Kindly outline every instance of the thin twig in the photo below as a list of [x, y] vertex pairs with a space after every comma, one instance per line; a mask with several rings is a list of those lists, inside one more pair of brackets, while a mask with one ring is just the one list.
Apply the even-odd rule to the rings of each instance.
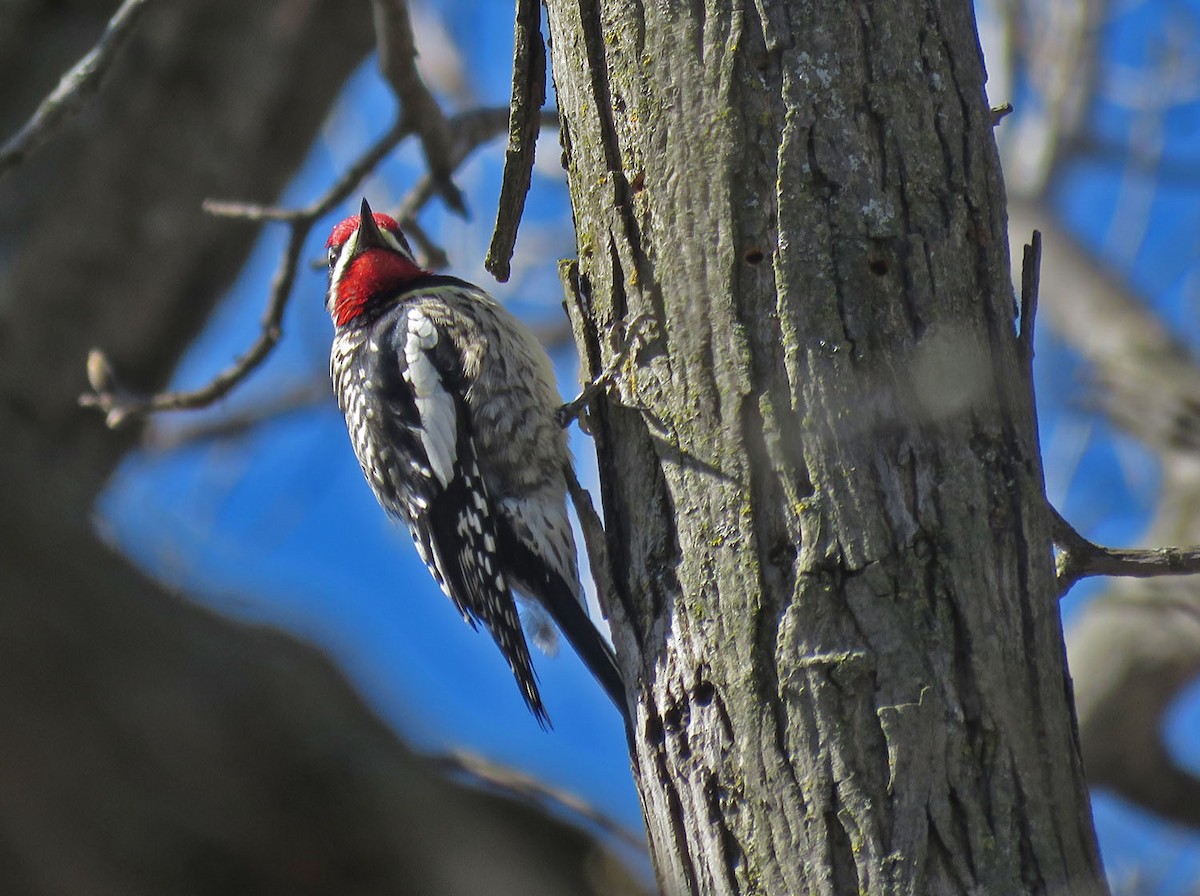
[[[460, 113], [451, 119], [453, 132], [456, 138], [451, 154], [452, 167], [456, 169], [474, 150], [504, 131], [508, 123], [509, 109], [502, 107], [487, 107]], [[396, 218], [402, 222], [412, 219], [418, 209], [424, 206], [435, 193], [434, 179], [427, 173], [413, 186], [398, 207]], [[542, 111], [539, 121], [542, 127], [558, 127], [559, 121], [557, 113], [552, 111]]]
[[436, 190], [451, 209], [462, 215], [467, 214], [462, 195], [451, 179], [455, 168], [449, 159], [454, 142], [451, 128], [439, 104], [421, 78], [416, 66], [417, 53], [407, 0], [373, 0], [374, 18], [380, 70], [392, 88], [401, 106], [401, 119], [418, 135], [424, 150], [428, 167]]
[[[453, 118], [453, 132], [456, 138], [445, 160], [454, 171], [477, 148], [503, 131], [507, 123], [508, 110], [502, 107], [488, 107], [461, 113]], [[412, 187], [397, 208], [396, 219], [402, 222], [413, 219], [417, 211], [424, 206], [437, 191], [437, 182], [432, 173], [427, 172]]]
[[650, 314], [643, 314], [631, 321], [621, 338], [614, 338], [612, 359], [600, 374], [584, 387], [575, 398], [558, 408], [558, 419], [561, 426], [567, 426], [581, 415], [588, 404], [601, 392], [607, 390], [630, 361], [635, 361], [637, 353], [654, 338], [656, 327], [655, 319]]
[[[450, 158], [451, 168], [456, 170], [471, 153], [503, 131], [508, 121], [508, 109], [501, 107], [489, 107], [464, 112], [452, 117], [451, 122], [455, 139]], [[448, 266], [448, 259], [444, 250], [430, 239], [416, 220], [416, 214], [433, 196], [436, 188], [434, 178], [427, 172], [413, 185], [397, 207], [394, 217], [403, 225], [424, 257], [424, 266], [437, 270]], [[540, 118], [540, 124], [551, 127], [558, 127], [558, 115], [553, 112], [544, 112]]]
[[87, 97], [97, 92], [105, 75], [122, 47], [128, 42], [138, 18], [151, 4], [152, 0], [126, 0], [112, 17], [95, 46], [61, 78], [57, 86], [42, 102], [22, 128], [0, 148], [0, 178], [19, 165], [61, 125], [80, 111]]
[[1020, 303], [1019, 340], [1027, 360], [1031, 365], [1034, 353], [1034, 332], [1039, 295], [1042, 248], [1041, 232], [1035, 229], [1032, 233], [1031, 243], [1024, 247], [1022, 263], [1022, 277]]
[[[148, 397], [139, 396], [119, 386], [111, 375], [103, 379], [88, 377], [94, 392], [82, 394], [79, 400], [80, 406], [97, 408], [104, 412], [106, 425], [115, 429], [134, 418], [158, 411], [189, 409], [209, 406], [224, 396], [253, 372], [269, 355], [282, 336], [281, 319], [289, 296], [302, 246], [312, 222], [293, 222], [288, 242], [272, 283], [271, 296], [259, 336], [247, 351], [204, 386], [195, 390], [162, 392]], [[98, 368], [101, 360], [107, 361], [100, 350], [94, 349], [89, 353], [88, 370]]]
[[307, 206], [299, 209], [288, 209], [210, 200], [204, 203], [205, 210], [214, 215], [243, 218], [254, 221], [281, 221], [297, 224], [308, 222], [309, 227], [317, 219], [331, 211], [350, 194], [353, 189], [402, 141], [413, 132], [411, 127], [401, 119], [355, 161], [324, 194]]
[[311, 412], [328, 402], [332, 390], [326, 376], [322, 376], [314, 381], [298, 384], [238, 412], [214, 419], [202, 419], [199, 423], [182, 426], [151, 426], [143, 446], [151, 451], [167, 452], [194, 445], [227, 442], [251, 434], [264, 424], [302, 412]]
[[[507, 109], [500, 107], [486, 107], [458, 114], [451, 119], [455, 139], [448, 158], [451, 170], [456, 170], [472, 152], [502, 132], [507, 122]], [[437, 270], [449, 266], [446, 252], [432, 240], [416, 220], [416, 215], [435, 194], [437, 187], [436, 177], [427, 172], [411, 188], [396, 208], [394, 217], [409, 233], [424, 259], [424, 266]]]
[[437, 244], [415, 217], [401, 216], [395, 216], [417, 248], [419, 262], [422, 267], [432, 270], [440, 270], [449, 266], [449, 259], [445, 250]]
[[494, 232], [484, 265], [501, 283], [507, 281], [510, 275], [510, 263], [532, 176], [539, 125], [539, 112], [546, 99], [546, 54], [540, 28], [540, 0], [518, 0], [516, 7], [513, 76], [508, 144]]
[[612, 607], [620, 605], [614, 600], [617, 594], [603, 524], [593, 505], [589, 494], [579, 481], [572, 466], [568, 464], [563, 470], [567, 485], [567, 490], [578, 517], [593, 579], [597, 589], [601, 608], [607, 613]]
[[1150, 549], [1113, 549], [1094, 544], [1077, 532], [1053, 507], [1053, 537], [1058, 550], [1056, 569], [1060, 598], [1080, 579], [1095, 576], [1105, 576], [1143, 578], [1200, 573], [1200, 546], [1178, 547], [1165, 547]]
[[[276, 221], [289, 225], [289, 239], [273, 278], [259, 336], [244, 354], [203, 387], [188, 391], [169, 391], [150, 396], [137, 395], [120, 385], [102, 351], [93, 349], [88, 358], [89, 382], [94, 390], [81, 396], [79, 404], [104, 411], [108, 427], [115, 428], [131, 419], [160, 411], [202, 408], [217, 402], [251, 374], [267, 358], [282, 336], [282, 319], [291, 292], [304, 243], [314, 223], [342, 202], [367, 174], [413, 130], [403, 118], [358, 158], [321, 197], [299, 210], [232, 202], [205, 201], [204, 207], [209, 213], [255, 221]], [[447, 158], [454, 170], [472, 151], [502, 131], [507, 123], [507, 109], [491, 107], [464, 112], [449, 119], [457, 139]], [[396, 218], [412, 233], [431, 267], [445, 266], [445, 254], [416, 226], [415, 215], [433, 194], [432, 180], [422, 180], [409, 194]]]
[[81, 406], [97, 408], [105, 413], [107, 426], [116, 428], [133, 418], [160, 411], [189, 409], [209, 406], [227, 394], [263, 363], [282, 336], [282, 319], [290, 295], [303, 245], [314, 223], [347, 197], [354, 188], [409, 132], [407, 125], [400, 122], [365, 152], [325, 194], [304, 209], [292, 211], [233, 203], [206, 203], [205, 208], [213, 213], [253, 220], [277, 220], [289, 223], [289, 238], [273, 278], [259, 336], [246, 352], [204, 386], [194, 390], [162, 392], [151, 396], [139, 396], [120, 386], [101, 350], [95, 349], [88, 355], [89, 382], [94, 391], [80, 396]]

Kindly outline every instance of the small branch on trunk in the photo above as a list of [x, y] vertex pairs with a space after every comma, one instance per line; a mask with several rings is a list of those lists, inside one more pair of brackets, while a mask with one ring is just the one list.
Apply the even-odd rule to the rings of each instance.
[[450, 125], [439, 104], [421, 78], [416, 66], [417, 53], [407, 0], [374, 0], [373, 7], [380, 71], [389, 83], [401, 106], [400, 120], [417, 134], [423, 146], [429, 171], [435, 188], [450, 208], [461, 215], [466, 216], [466, 208], [461, 194], [451, 179], [456, 166], [451, 161], [454, 139]]
[[88, 97], [98, 91], [105, 75], [120, 51], [128, 41], [140, 16], [151, 4], [151, 0], [126, 0], [109, 21], [102, 35], [93, 48], [61, 78], [59, 83], [17, 133], [0, 147], [0, 179], [19, 165], [59, 127], [80, 111]]
[[1024, 246], [1022, 265], [1019, 332], [1019, 340], [1032, 373], [1032, 361], [1034, 353], [1034, 333], [1040, 285], [1040, 274], [1042, 251], [1041, 231], [1033, 230], [1030, 244]]
[[643, 314], [631, 321], [621, 336], [612, 335], [612, 360], [591, 382], [584, 386], [576, 397], [558, 409], [558, 421], [564, 428], [582, 415], [586, 407], [597, 395], [606, 390], [613, 384], [617, 376], [631, 361], [635, 361], [639, 351], [656, 337], [656, 321], [650, 314]]
[[573, 468], [569, 465], [564, 468], [567, 490], [578, 517], [593, 579], [600, 597], [601, 607], [606, 608], [620, 605], [615, 599], [617, 594], [603, 524], [593, 505], [589, 494], [579, 481]]
[[1098, 575], [1120, 577], [1145, 578], [1172, 575], [1184, 575], [1200, 573], [1200, 546], [1141, 549], [1116, 549], [1095, 545], [1080, 534], [1054, 509], [1053, 536], [1057, 549], [1056, 570], [1060, 598], [1080, 579]]
[[[615, 636], [619, 632], [634, 632], [636, 627], [632, 622], [631, 608], [623, 599], [617, 586], [603, 522], [594, 507], [589, 493], [580, 483], [572, 466], [568, 464], [563, 469], [568, 493], [580, 524], [586, 554], [596, 589], [598, 603]], [[634, 643], [619, 644], [614, 636], [614, 644], [619, 664], [623, 658], [628, 663], [641, 654], [641, 644]], [[628, 733], [631, 722], [626, 707], [620, 707]]]
[[536, 0], [518, 0], [516, 11], [512, 92], [509, 125], [509, 136], [495, 228], [484, 266], [502, 283], [510, 277], [510, 265], [518, 229], [531, 181], [537, 137], [540, 129], [540, 111], [546, 97], [546, 55], [540, 29], [540, 3]]

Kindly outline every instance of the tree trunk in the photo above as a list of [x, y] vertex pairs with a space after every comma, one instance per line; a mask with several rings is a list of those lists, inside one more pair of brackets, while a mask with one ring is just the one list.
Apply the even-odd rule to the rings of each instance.
[[597, 371], [613, 354], [608, 337], [639, 315], [651, 315], [660, 333], [594, 414], [604, 507], [618, 587], [608, 609], [627, 681], [635, 681], [634, 766], [661, 885], [667, 894], [1102, 893], [1104, 889], [1078, 751], [1056, 596], [1027, 356], [1017, 337], [1006, 242], [1004, 199], [971, 7], [965, 0], [857, 4], [800, 2], [654, 4], [548, 2], [553, 62], [579, 249], [573, 313], [586, 367]]

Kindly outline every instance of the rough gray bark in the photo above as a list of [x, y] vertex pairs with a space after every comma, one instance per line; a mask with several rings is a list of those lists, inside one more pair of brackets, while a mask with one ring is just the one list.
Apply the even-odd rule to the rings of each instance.
[[1104, 891], [1078, 752], [1058, 612], [1027, 361], [1015, 334], [1003, 196], [971, 7], [967, 0], [907, 0], [893, 4], [801, 2], [655, 4], [548, 2], [553, 62], [579, 247], [574, 314], [586, 364], [596, 371], [610, 357], [608, 334], [642, 313], [656, 318], [661, 336], [596, 414], [597, 443], [618, 594], [608, 608], [627, 681], [636, 681], [635, 770], [662, 889], [675, 893], [1091, 893]]
[[[6, 894], [387, 893], [586, 893], [604, 864], [591, 837], [537, 811], [448, 782], [397, 742], [323, 658], [284, 637], [218, 620], [141, 575], [99, 539], [91, 526], [95, 497], [138, 433], [107, 431], [99, 414], [78, 408], [87, 349], [102, 345], [133, 387], [161, 386], [252, 247], [254, 233], [244, 224], [208, 218], [199, 209], [205, 196], [271, 201], [309, 148], [345, 77], [371, 48], [370, 16], [337, 3], [193, 0], [156, 5], [86, 111], [0, 184], [0, 553], [0, 891]], [[0, 15], [0, 134], [7, 137], [96, 38], [116, 2], [47, 3], [17, 0]]]

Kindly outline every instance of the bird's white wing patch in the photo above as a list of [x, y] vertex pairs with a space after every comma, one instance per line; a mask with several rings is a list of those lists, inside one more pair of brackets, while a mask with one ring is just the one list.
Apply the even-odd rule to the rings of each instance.
[[420, 438], [433, 472], [444, 488], [452, 480], [457, 456], [457, 411], [454, 399], [443, 386], [441, 375], [434, 363], [431, 354], [438, 342], [439, 334], [432, 321], [417, 307], [407, 311], [407, 334], [404, 347], [406, 366], [403, 375], [412, 387], [420, 423]]

